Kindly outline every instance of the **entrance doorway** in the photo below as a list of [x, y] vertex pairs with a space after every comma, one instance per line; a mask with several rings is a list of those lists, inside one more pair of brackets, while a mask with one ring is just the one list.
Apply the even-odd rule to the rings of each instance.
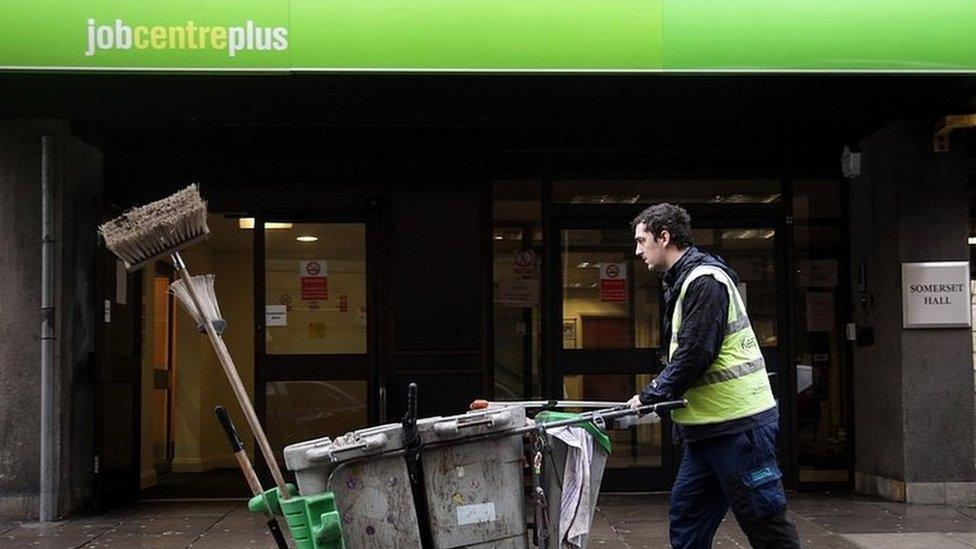
[[[556, 215], [552, 220], [550, 249], [558, 253], [551, 280], [553, 320], [559, 320], [563, 337], [550, 338], [553, 367], [551, 383], [556, 393], [573, 400], [625, 400], [645, 386], [664, 367], [666, 350], [662, 344], [663, 287], [659, 276], [648, 272], [643, 262], [636, 258], [629, 222], [635, 212], [618, 210], [615, 216], [604, 211], [599, 215]], [[788, 356], [787, 283], [784, 218], [773, 216], [745, 216], [723, 217], [692, 211], [695, 244], [703, 250], [719, 255], [739, 274], [742, 294], [773, 379], [774, 395], [783, 403], [790, 380], [779, 375]], [[605, 477], [604, 491], [658, 491], [668, 489], [680, 456], [680, 448], [672, 443], [670, 420], [659, 423], [644, 423], [609, 432], [614, 446]], [[792, 447], [787, 428], [779, 439], [782, 448]], [[791, 470], [789, 455], [783, 455], [785, 471]], [[789, 413], [786, 403], [780, 412], [787, 418]]]
[[[213, 411], [214, 405], [224, 405], [236, 424], [249, 453], [253, 453], [252, 435], [208, 340], [190, 316], [168, 290], [174, 277], [172, 267], [165, 260], [137, 274], [145, 297], [142, 308], [141, 449], [140, 497], [144, 499], [246, 497], [249, 493]], [[212, 212], [207, 221], [211, 233], [208, 239], [184, 250], [182, 254], [192, 275], [213, 275], [215, 292], [221, 315], [226, 322], [224, 340], [246, 388], [251, 393], [254, 379], [253, 332], [253, 231], [240, 225], [239, 220]]]

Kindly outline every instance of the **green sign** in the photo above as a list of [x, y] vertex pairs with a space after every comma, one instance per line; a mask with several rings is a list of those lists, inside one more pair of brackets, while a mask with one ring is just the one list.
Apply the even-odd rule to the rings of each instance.
[[656, 72], [770, 72], [787, 71], [976, 72], [976, 0], [239, 0], [124, 1], [0, 0], [0, 70], [91, 70], [329, 72], [351, 71]]

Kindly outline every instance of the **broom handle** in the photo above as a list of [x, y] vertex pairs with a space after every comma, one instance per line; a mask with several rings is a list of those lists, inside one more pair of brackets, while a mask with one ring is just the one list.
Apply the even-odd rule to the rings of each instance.
[[291, 495], [270, 445], [255, 412], [252, 404], [231, 357], [222, 339], [216, 332], [211, 323], [203, 312], [202, 302], [193, 285], [191, 277], [181, 256], [178, 252], [172, 255], [174, 265], [179, 273], [196, 308], [226, 376], [244, 413], [246, 419], [256, 439], [258, 445], [269, 467], [282, 499], [289, 499]]

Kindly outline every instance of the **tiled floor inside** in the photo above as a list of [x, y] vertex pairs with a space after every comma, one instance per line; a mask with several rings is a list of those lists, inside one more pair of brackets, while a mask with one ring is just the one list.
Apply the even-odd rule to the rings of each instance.
[[[225, 548], [274, 547], [262, 518], [247, 512], [243, 501], [153, 501], [95, 516], [84, 516], [53, 524], [0, 522], [0, 548], [95, 548], [108, 547], [131, 548]], [[913, 506], [851, 496], [793, 495], [790, 504], [804, 546], [814, 548], [890, 548], [959, 549], [976, 547], [976, 509], [941, 506]], [[589, 547], [652, 548], [667, 547], [667, 498], [662, 495], [603, 495], [600, 500]], [[730, 515], [720, 528], [714, 547], [749, 547]]]

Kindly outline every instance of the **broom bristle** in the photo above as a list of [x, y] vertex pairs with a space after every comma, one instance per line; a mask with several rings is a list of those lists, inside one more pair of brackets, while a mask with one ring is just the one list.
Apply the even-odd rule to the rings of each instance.
[[125, 262], [127, 268], [132, 270], [154, 259], [171, 254], [191, 242], [205, 237], [210, 233], [207, 224], [207, 205], [200, 195], [198, 185], [194, 184], [165, 198], [133, 209], [120, 216], [101, 225], [98, 229], [110, 250]]
[[213, 274], [190, 276], [195, 293], [201, 301], [202, 311], [205, 318], [201, 318], [182, 279], [175, 280], [169, 287], [169, 292], [176, 296], [185, 309], [199, 326], [206, 321], [213, 322], [222, 320], [216, 296], [214, 284], [215, 278]]

